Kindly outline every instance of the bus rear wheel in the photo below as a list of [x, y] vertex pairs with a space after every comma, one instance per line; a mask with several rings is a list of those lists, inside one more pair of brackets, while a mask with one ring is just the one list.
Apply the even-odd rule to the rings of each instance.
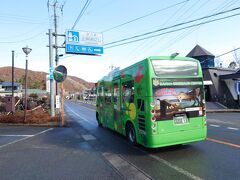
[[131, 144], [136, 145], [137, 144], [136, 139], [136, 135], [135, 130], [132, 124], [130, 123], [128, 123], [126, 127], [126, 135], [128, 140]]

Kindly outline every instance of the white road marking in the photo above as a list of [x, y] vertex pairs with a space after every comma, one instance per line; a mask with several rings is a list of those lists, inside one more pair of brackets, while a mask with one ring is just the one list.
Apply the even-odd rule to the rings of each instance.
[[[116, 155], [113, 156], [112, 154], [108, 153], [103, 153], [103, 155], [110, 163], [124, 175], [126, 175], [125, 173], [129, 173], [125, 177], [129, 177], [130, 176], [132, 172], [137, 173], [134, 171], [138, 171], [142, 173], [139, 174], [140, 177], [137, 179], [153, 179], [149, 177], [145, 175], [146, 174], [137, 169], [136, 167], [132, 166], [132, 171], [128, 172], [121, 172], [121, 171], [127, 167], [130, 163], [127, 162], [123, 160], [123, 159]], [[188, 177], [195, 180], [201, 180], [203, 179], [199, 177], [169, 162], [159, 157], [154, 155], [150, 155], [146, 152], [140, 149], [135, 147], [138, 150], [148, 155], [154, 159], [160, 162], [173, 169], [182, 174], [183, 174]], [[77, 116], [84, 120], [84, 119], [77, 114], [77, 113], [70, 109], [70, 107], [66, 106], [68, 109], [70, 111]], [[93, 124], [87, 120], [84, 121], [88, 121], [86, 122]], [[123, 166], [125, 167], [120, 167]]]
[[97, 110], [89, 108], [84, 106], [80, 106], [91, 111], [95, 111], [94, 112]]
[[33, 137], [33, 135], [1, 135], [0, 133], [0, 137]]
[[31, 136], [27, 136], [23, 138], [10, 142], [6, 144], [0, 146], [0, 148], [6, 147], [6, 146], [17, 143], [18, 142], [23, 141], [32, 137], [37, 136], [41, 134], [45, 133], [54, 129], [55, 128], [49, 128], [49, 129], [42, 131]]
[[91, 125], [96, 125], [96, 124], [90, 121], [86, 118], [84, 118], [81, 114], [81, 116], [70, 108], [70, 107], [65, 105], [69, 112], [70, 111], [71, 112], [82, 120], [87, 122], [88, 123], [93, 124]]
[[208, 126], [215, 127], [220, 127], [220, 125], [209, 124], [211, 125]]
[[234, 130], [239, 130], [239, 128], [229, 127], [227, 127], [227, 129]]
[[82, 135], [83, 139], [86, 141], [92, 140], [96, 140], [96, 139], [93, 135], [89, 134], [85, 134], [87, 135]]
[[128, 162], [122, 158], [118, 155], [110, 153], [103, 153], [103, 155], [107, 161], [108, 160], [111, 163], [113, 167], [117, 169], [124, 177], [124, 179], [133, 179], [144, 180], [148, 180], [152, 179], [151, 177], [141, 170], [132, 164]]
[[158, 161], [164, 164], [180, 173], [183, 174], [191, 179], [197, 180], [201, 180], [203, 179], [199, 177], [194, 175], [191, 173], [171, 163], [157, 156], [153, 155], [150, 154], [149, 156]]

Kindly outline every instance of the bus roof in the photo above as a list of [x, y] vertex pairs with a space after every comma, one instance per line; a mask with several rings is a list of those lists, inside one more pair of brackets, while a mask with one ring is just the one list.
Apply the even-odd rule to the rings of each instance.
[[98, 81], [98, 82], [105, 81], [110, 81], [115, 77], [119, 76], [121, 72], [132, 67], [145, 61], [156, 60], [167, 60], [165, 59], [174, 60], [185, 60], [196, 61], [200, 62], [199, 61], [195, 59], [190, 57], [180, 56], [173, 56], [175, 57], [171, 56], [151, 56], [147, 58], [146, 58], [131, 65], [122, 69], [121, 70], [118, 66], [118, 68], [114, 69], [108, 73], [109, 74], [105, 76]]

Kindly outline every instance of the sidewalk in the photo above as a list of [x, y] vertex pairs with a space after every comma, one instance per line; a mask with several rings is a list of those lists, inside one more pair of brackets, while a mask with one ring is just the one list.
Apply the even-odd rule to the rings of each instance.
[[223, 112], [240, 112], [240, 109], [229, 109], [223, 105], [217, 102], [206, 102], [206, 112], [208, 113]]

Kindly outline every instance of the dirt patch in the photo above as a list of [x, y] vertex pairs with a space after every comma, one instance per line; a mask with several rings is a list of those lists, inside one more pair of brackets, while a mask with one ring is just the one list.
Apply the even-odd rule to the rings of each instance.
[[34, 110], [27, 111], [26, 117], [26, 121], [25, 122], [24, 116], [24, 112], [17, 112], [13, 114], [5, 115], [1, 115], [0, 118], [0, 123], [6, 123], [23, 124], [49, 124], [53, 123], [58, 124], [60, 123], [60, 117], [58, 116], [52, 118], [48, 112], [43, 110], [42, 108], [38, 108]]

